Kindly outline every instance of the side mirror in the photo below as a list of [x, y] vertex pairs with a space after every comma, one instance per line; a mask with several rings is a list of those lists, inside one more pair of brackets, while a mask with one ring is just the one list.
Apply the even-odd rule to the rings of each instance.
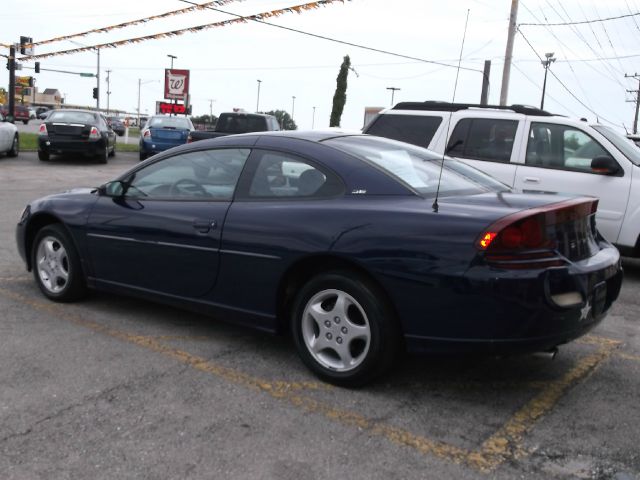
[[608, 176], [616, 175], [621, 171], [620, 167], [616, 161], [612, 157], [603, 155], [593, 158], [591, 164], [591, 169], [593, 173], [604, 175], [610, 175]]
[[111, 181], [99, 187], [98, 190], [99, 195], [113, 197], [118, 198], [124, 196], [126, 191], [125, 184], [121, 181]]

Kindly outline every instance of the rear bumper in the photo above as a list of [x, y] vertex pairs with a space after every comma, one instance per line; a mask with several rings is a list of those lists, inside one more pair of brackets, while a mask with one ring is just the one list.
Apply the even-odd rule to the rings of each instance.
[[171, 148], [185, 144], [185, 141], [167, 141], [152, 139], [153, 140], [141, 139], [140, 142], [140, 151], [146, 154], [151, 155], [167, 150]]
[[[596, 326], [604, 319], [620, 292], [623, 276], [619, 252], [609, 244], [603, 244], [599, 253], [589, 259], [564, 266], [537, 270], [501, 270], [482, 265], [474, 266], [467, 271], [463, 282], [452, 286], [454, 291], [445, 292], [444, 296], [453, 302], [445, 314], [437, 319], [440, 323], [435, 327], [428, 325], [434, 318], [409, 321], [410, 328], [406, 330], [407, 349], [414, 352], [464, 353], [468, 352], [491, 353], [521, 353], [547, 350], [575, 339], [585, 334]], [[572, 304], [563, 306], [558, 304], [558, 295], [570, 293], [577, 299]]]
[[83, 154], [89, 156], [95, 156], [101, 154], [107, 145], [103, 138], [96, 140], [68, 139], [51, 138], [47, 136], [41, 136], [38, 140], [38, 150], [50, 154], [61, 154], [72, 153]]

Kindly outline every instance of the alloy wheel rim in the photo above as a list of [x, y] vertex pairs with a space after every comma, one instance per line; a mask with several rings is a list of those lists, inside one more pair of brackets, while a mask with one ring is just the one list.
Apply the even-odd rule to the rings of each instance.
[[347, 372], [358, 367], [366, 359], [371, 343], [371, 330], [369, 320], [362, 306], [350, 295], [343, 291], [335, 289], [327, 289], [317, 293], [307, 302], [302, 315], [302, 335], [304, 343], [313, 359], [324, 367], [337, 372]]
[[66, 250], [60, 241], [56, 238], [52, 236], [47, 236], [39, 242], [36, 254], [36, 262], [38, 275], [42, 284], [50, 293], [55, 294], [60, 293], [67, 286], [69, 279], [69, 259]]

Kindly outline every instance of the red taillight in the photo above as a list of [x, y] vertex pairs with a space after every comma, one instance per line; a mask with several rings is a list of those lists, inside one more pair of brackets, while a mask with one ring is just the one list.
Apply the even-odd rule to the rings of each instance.
[[151, 133], [150, 129], [148, 129], [143, 132], [143, 137], [145, 138], [149, 138], [151, 137]]
[[42, 123], [39, 128], [39, 135], [46, 135], [48, 134], [46, 124]]
[[100, 138], [100, 134], [98, 130], [95, 126], [93, 126], [90, 131], [89, 138], [92, 139], [98, 139]]
[[553, 204], [521, 211], [502, 218], [491, 225], [479, 236], [476, 242], [476, 248], [485, 253], [485, 259], [490, 263], [496, 263], [505, 268], [542, 268], [548, 266], [561, 265], [565, 262], [552, 252], [556, 249], [555, 241], [548, 237], [547, 230], [554, 225], [570, 222], [596, 212], [598, 200], [579, 198]]

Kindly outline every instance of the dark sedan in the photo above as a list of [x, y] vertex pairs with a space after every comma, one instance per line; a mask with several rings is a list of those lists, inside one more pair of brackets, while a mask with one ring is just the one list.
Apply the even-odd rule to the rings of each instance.
[[115, 133], [119, 136], [124, 136], [126, 129], [125, 125], [122, 120], [118, 117], [107, 117], [107, 120], [108, 124]]
[[82, 110], [61, 109], [53, 111], [40, 126], [38, 141], [38, 158], [42, 161], [49, 161], [51, 154], [81, 154], [97, 158], [100, 163], [107, 163], [108, 157], [115, 155], [116, 143], [116, 135], [108, 125], [106, 120], [100, 113]]
[[372, 136], [342, 134], [334, 131], [236, 135], [194, 143], [162, 153], [99, 188], [84, 188], [42, 198], [26, 206], [17, 228], [18, 249], [44, 295], [57, 302], [80, 299], [89, 288], [133, 295], [194, 310], [270, 332], [290, 331], [303, 362], [324, 380], [343, 385], [359, 385], [388, 370], [401, 347], [413, 352], [526, 352], [548, 350], [583, 335], [602, 320], [619, 293], [622, 279], [619, 252], [599, 235], [595, 226], [596, 199], [513, 193], [492, 178], [453, 159], [443, 159], [422, 148]]
[[187, 143], [189, 135], [194, 129], [193, 125], [190, 119], [186, 117], [171, 116], [165, 115], [156, 115], [149, 118], [144, 127], [140, 132], [139, 153], [139, 158], [141, 161], [159, 152]]

